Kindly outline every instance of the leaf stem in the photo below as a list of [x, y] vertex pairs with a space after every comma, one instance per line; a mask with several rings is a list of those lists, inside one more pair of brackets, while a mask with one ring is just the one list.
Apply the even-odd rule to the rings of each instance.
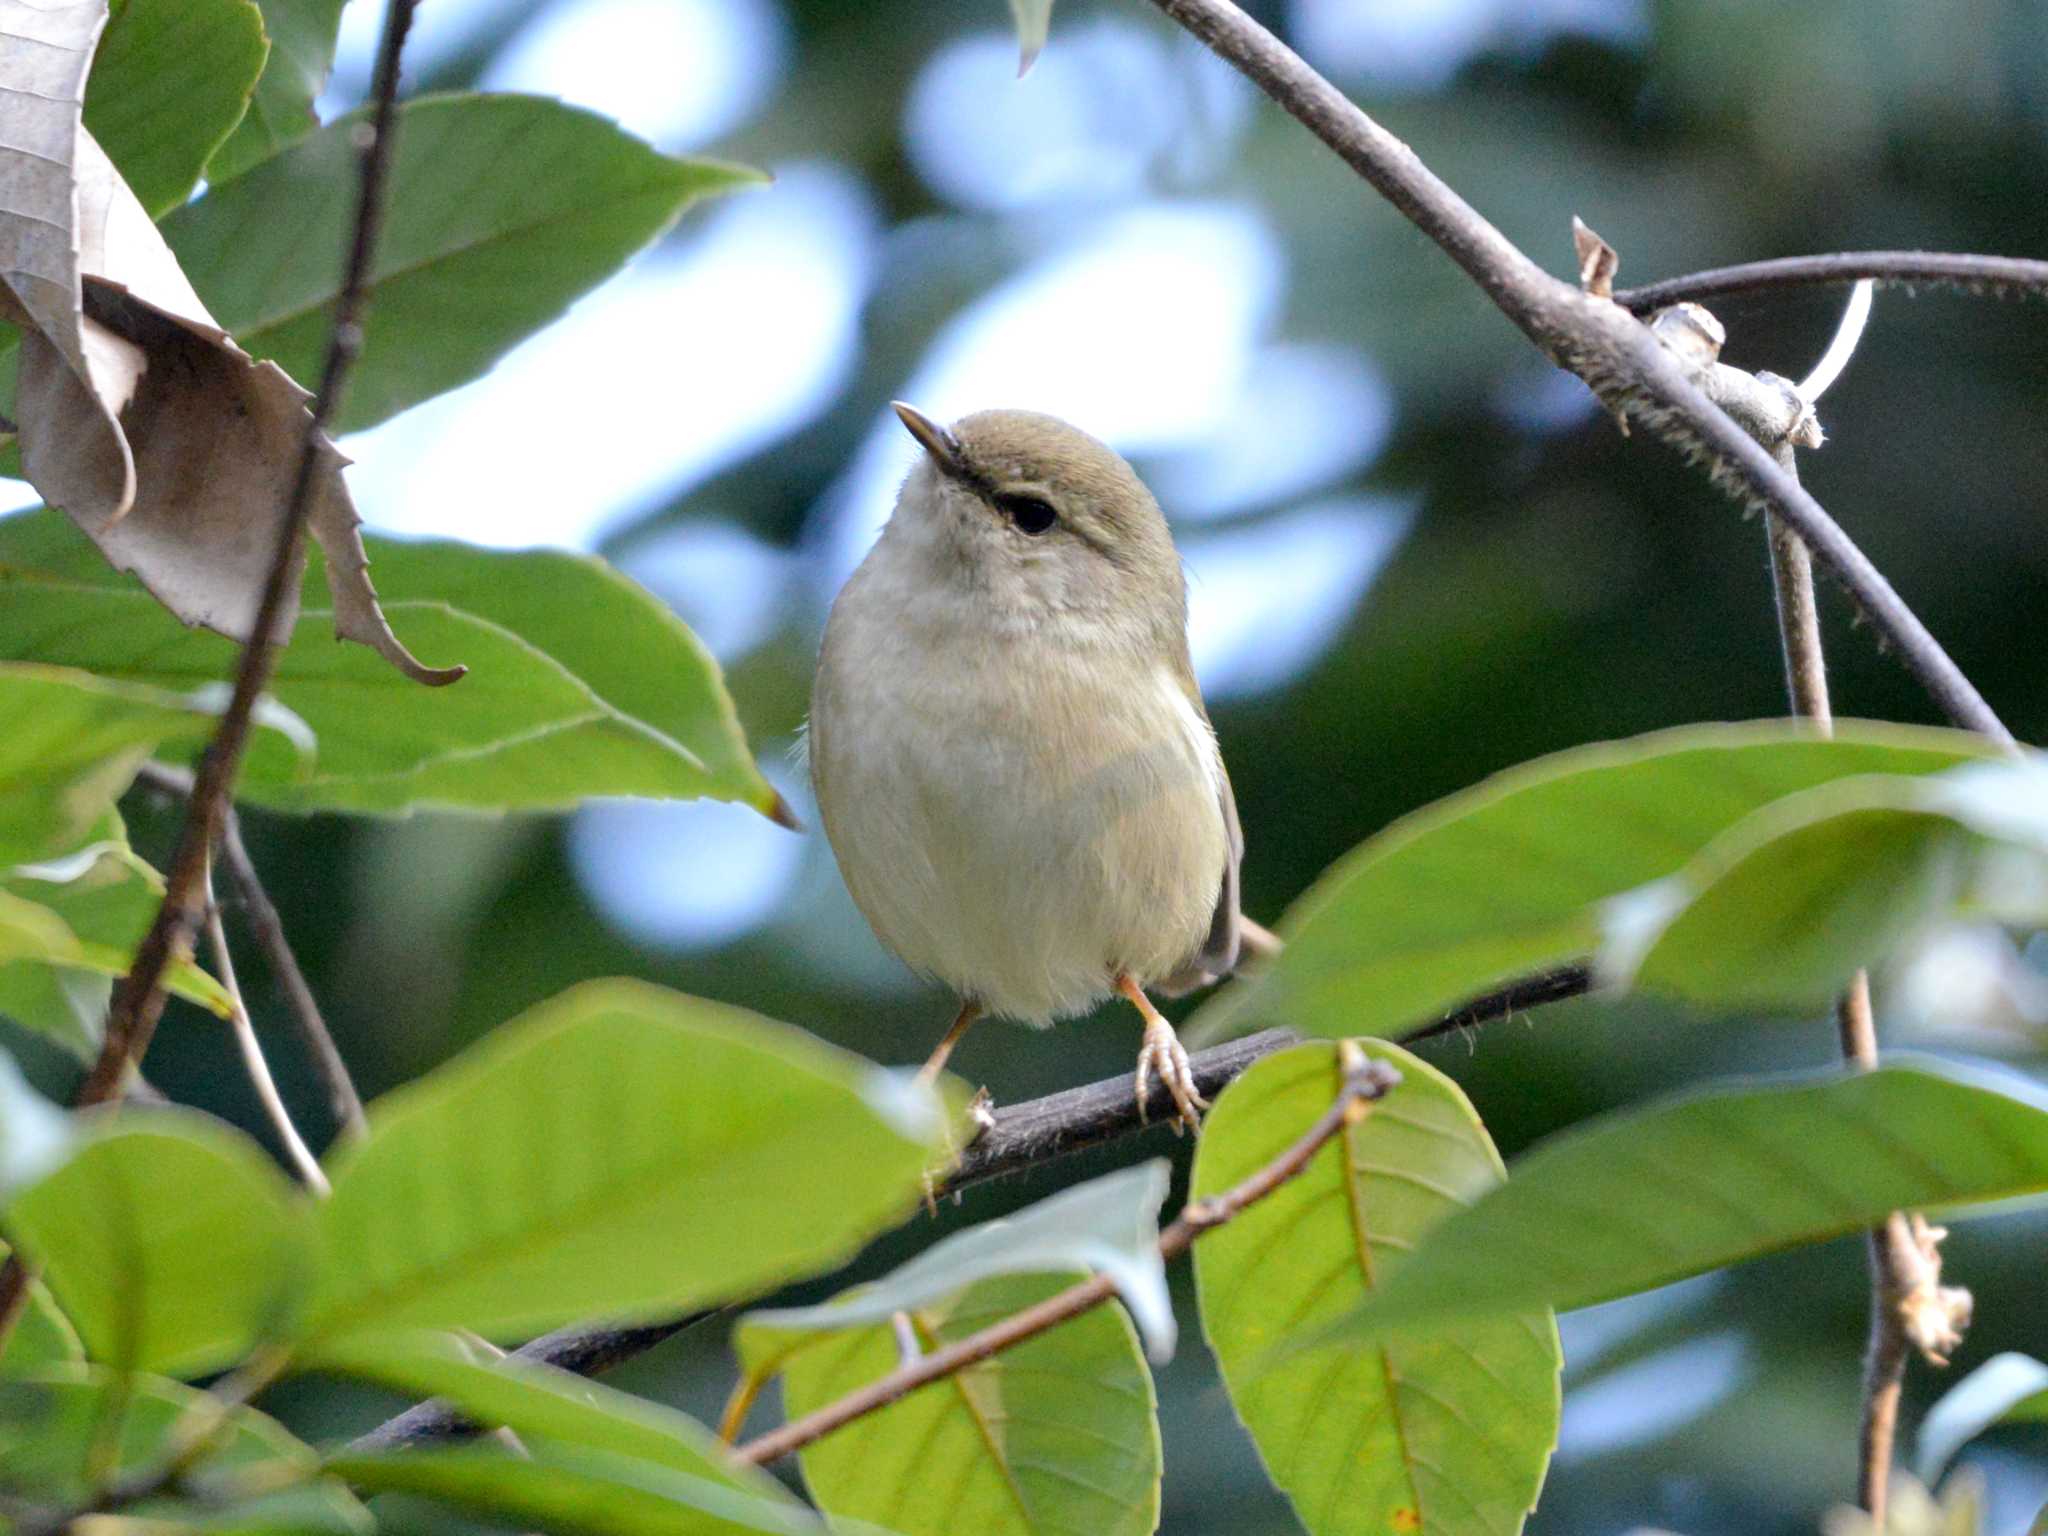
[[[1117, 1293], [1114, 1278], [1099, 1273], [970, 1336], [921, 1355], [852, 1393], [738, 1447], [733, 1454], [739, 1462], [762, 1465], [800, 1448], [925, 1386], [991, 1357], [1092, 1309]], [[1185, 1253], [1198, 1236], [1223, 1224], [1300, 1173], [1324, 1145], [1399, 1083], [1399, 1073], [1383, 1062], [1362, 1061], [1350, 1070], [1334, 1102], [1295, 1143], [1270, 1163], [1220, 1195], [1187, 1204], [1177, 1219], [1161, 1233], [1158, 1246], [1163, 1261]]]

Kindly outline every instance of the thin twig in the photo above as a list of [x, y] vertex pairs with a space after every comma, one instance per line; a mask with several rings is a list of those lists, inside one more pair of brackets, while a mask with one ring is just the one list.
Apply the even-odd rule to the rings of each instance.
[[[891, 1404], [919, 1388], [980, 1362], [1089, 1310], [1116, 1294], [1115, 1280], [1100, 1273], [990, 1327], [903, 1364], [898, 1369], [813, 1412], [735, 1448], [735, 1460], [761, 1465], [801, 1448], [856, 1419]], [[1334, 1103], [1296, 1142], [1272, 1162], [1221, 1195], [1190, 1203], [1159, 1236], [1158, 1251], [1165, 1262], [1186, 1251], [1198, 1236], [1221, 1225], [1301, 1172], [1328, 1141], [1399, 1083], [1399, 1074], [1381, 1062], [1364, 1061], [1347, 1075]]]
[[[218, 856], [240, 898], [252, 932], [287, 1003], [289, 1016], [324, 1086], [334, 1118], [344, 1137], [360, 1137], [368, 1129], [363, 1103], [285, 933], [282, 920], [263, 883], [242, 836], [239, 814], [232, 801], [223, 807]], [[189, 771], [150, 761], [137, 770], [137, 782], [171, 795], [188, 798], [194, 785]]]
[[[1910, 1242], [1905, 1216], [1895, 1212], [1867, 1238], [1871, 1284], [1871, 1316], [1859, 1425], [1858, 1498], [1877, 1530], [1883, 1530], [1899, 1400], [1907, 1356], [1906, 1328], [1896, 1299], [1905, 1293], [1906, 1273], [1902, 1254], [1895, 1253], [1889, 1230], [1893, 1225]], [[1767, 514], [1765, 521], [1772, 566], [1773, 592], [1791, 713], [1814, 724], [1823, 735], [1832, 735], [1833, 719], [1810, 555], [1800, 536], [1776, 516]], [[1752, 428], [1789, 477], [1797, 479], [1796, 437], [1803, 413], [1845, 367], [1868, 317], [1869, 289], [1860, 283], [1827, 355], [1798, 390], [1787, 416], [1775, 429]], [[1859, 969], [1836, 1003], [1841, 1055], [1857, 1071], [1872, 1071], [1878, 1064], [1878, 1052], [1867, 974]], [[1819, 424], [1812, 421], [1804, 441], [1819, 444]], [[1723, 376], [1740, 373], [1715, 361], [1708, 365]]]
[[2048, 261], [1984, 255], [1909, 251], [1869, 251], [1772, 259], [1707, 270], [1615, 292], [1614, 300], [1636, 314], [1647, 314], [1671, 304], [1794, 287], [1842, 284], [1866, 278], [1889, 285], [1938, 285], [2007, 298], [2048, 297]]
[[209, 869], [204, 888], [206, 903], [205, 927], [219, 979], [229, 995], [232, 1006], [231, 1026], [255, 1094], [300, 1179], [319, 1196], [330, 1194], [330, 1186], [320, 1164], [295, 1127], [270, 1070], [241, 991], [214, 893]]
[[[189, 953], [204, 907], [202, 889], [205, 866], [245, 750], [255, 704], [270, 677], [284, 639], [279, 619], [298, 579], [306, 521], [327, 427], [338, 409], [343, 386], [361, 347], [366, 281], [379, 228], [391, 150], [399, 58], [417, 0], [389, 0], [373, 81], [374, 110], [362, 143], [360, 186], [349, 251], [321, 383], [310, 409], [298, 465], [250, 640], [240, 653], [230, 701], [201, 760], [166, 880], [165, 895], [125, 977], [115, 989], [99, 1054], [73, 1097], [80, 1108], [121, 1098], [147, 1049], [165, 1002], [164, 977], [174, 960]], [[12, 1253], [0, 1270], [0, 1346], [25, 1305], [29, 1271]]]
[[1154, 4], [1241, 72], [1326, 144], [1467, 272], [1494, 303], [1546, 353], [1587, 381], [1602, 399], [1706, 464], [1716, 479], [1751, 505], [1774, 512], [1790, 524], [1845, 585], [1874, 626], [1952, 721], [2004, 742], [2012, 738], [1976, 690], [1883, 577], [1833, 520], [1761, 447], [1709, 401], [1682, 367], [1629, 312], [1609, 300], [1592, 296], [1545, 273], [1422, 163], [1420, 158], [1229, 0], [1153, 0]]

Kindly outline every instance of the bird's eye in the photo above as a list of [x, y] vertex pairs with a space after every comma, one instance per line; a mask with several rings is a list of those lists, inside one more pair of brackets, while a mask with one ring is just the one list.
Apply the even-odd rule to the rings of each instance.
[[994, 497], [994, 504], [1022, 533], [1034, 536], [1047, 532], [1058, 520], [1057, 512], [1049, 502], [1038, 496], [1020, 493], [1002, 493]]

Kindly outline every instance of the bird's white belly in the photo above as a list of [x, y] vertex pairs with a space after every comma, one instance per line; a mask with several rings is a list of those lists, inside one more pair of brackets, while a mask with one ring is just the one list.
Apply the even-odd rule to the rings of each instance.
[[991, 689], [981, 668], [1016, 660], [976, 656], [957, 668], [919, 669], [924, 683], [913, 687], [893, 668], [825, 678], [811, 740], [821, 811], [850, 891], [881, 939], [907, 963], [1000, 1014], [1038, 1024], [1083, 1011], [1106, 995], [1119, 971], [1147, 985], [1177, 971], [1198, 950], [1210, 926], [1227, 856], [1213, 738], [1165, 671], [1138, 689], [1108, 689], [1090, 666], [1042, 662], [1026, 704], [1012, 687]]

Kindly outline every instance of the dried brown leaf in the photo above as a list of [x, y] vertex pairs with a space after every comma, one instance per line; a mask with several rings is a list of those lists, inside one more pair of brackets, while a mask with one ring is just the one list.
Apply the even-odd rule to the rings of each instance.
[[[0, 74], [0, 278], [24, 332], [16, 401], [23, 472], [45, 498], [64, 509], [116, 568], [132, 572], [178, 618], [245, 642], [250, 637], [293, 482], [308, 417], [308, 394], [274, 364], [250, 359], [208, 314], [148, 215], [78, 118], [93, 43], [105, 20], [106, 0], [0, 0]], [[463, 670], [425, 668], [397, 640], [378, 606], [339, 452], [324, 436], [307, 527], [324, 550], [339, 634], [373, 648], [406, 674], [428, 685], [452, 682]], [[286, 618], [296, 613], [296, 582]]]

